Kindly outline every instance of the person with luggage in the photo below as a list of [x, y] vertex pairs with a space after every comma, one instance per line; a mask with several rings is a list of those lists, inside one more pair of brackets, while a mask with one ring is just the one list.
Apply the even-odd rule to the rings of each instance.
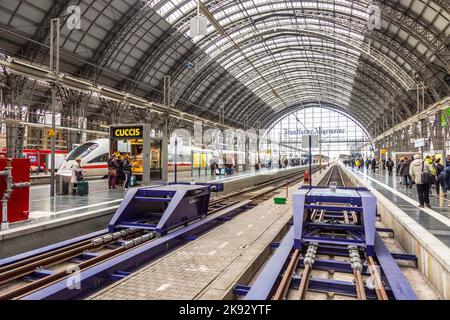
[[414, 161], [411, 163], [409, 172], [412, 179], [416, 184], [420, 209], [425, 207], [431, 208], [429, 195], [430, 185], [433, 184], [434, 179], [433, 171], [433, 167], [426, 159], [422, 160], [420, 155], [416, 154], [414, 157]]
[[391, 178], [393, 171], [394, 163], [391, 158], [388, 158], [388, 159], [385, 164], [385, 168], [386, 167], [388, 171], [388, 174]]
[[122, 163], [122, 169], [124, 176], [124, 183], [123, 188], [126, 192], [128, 190], [130, 183], [132, 170], [132, 166], [130, 161], [129, 158], [128, 154], [125, 154]]
[[409, 174], [410, 164], [411, 166], [412, 159], [410, 159], [406, 158], [405, 160], [401, 159], [401, 164], [399, 164], [399, 174], [401, 177], [405, 188], [412, 188], [413, 182]]
[[71, 179], [72, 187], [72, 194], [74, 195], [77, 193], [78, 183], [83, 180], [83, 178], [82, 169], [80, 164], [81, 162], [81, 158], [76, 158], [74, 163], [72, 167], [72, 175]]
[[377, 164], [377, 159], [375, 158], [373, 158], [371, 162], [371, 168], [373, 173], [375, 173], [375, 171]]
[[444, 181], [444, 171], [445, 167], [440, 163], [440, 159], [436, 159], [435, 161], [436, 175], [436, 188], [437, 196], [441, 195], [440, 194], [440, 190], [442, 187], [442, 191], [445, 192]]
[[366, 172], [370, 171], [369, 170], [370, 165], [370, 161], [368, 157], [365, 161]]
[[443, 189], [444, 197], [448, 196], [447, 195], [447, 190], [450, 189], [450, 161], [446, 161], [446, 166], [443, 172], [443, 181], [444, 181], [443, 185]]
[[115, 155], [113, 153], [110, 158], [109, 158], [107, 162], [108, 168], [108, 183], [109, 189], [115, 189], [116, 187], [116, 180], [117, 170], [119, 166]]

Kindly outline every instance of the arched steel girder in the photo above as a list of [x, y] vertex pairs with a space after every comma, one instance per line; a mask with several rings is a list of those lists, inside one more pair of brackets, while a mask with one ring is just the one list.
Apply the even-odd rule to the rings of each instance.
[[[311, 76], [311, 80], [315, 80], [315, 76], [316, 70], [321, 70], [323, 74], [327, 71], [332, 74], [335, 72], [347, 78], [343, 81], [349, 82], [353, 85], [354, 78], [358, 69], [357, 67], [343, 65], [339, 63], [332, 65], [330, 63], [320, 62], [314, 62], [315, 69], [311, 71], [309, 65], [297, 65], [295, 63], [307, 61], [300, 59], [291, 60], [285, 59], [280, 61], [279, 65], [283, 65], [283, 71], [290, 72], [297, 70], [299, 71], [303, 71]], [[360, 74], [364, 81], [363, 86], [377, 95], [381, 94], [382, 97], [393, 98], [395, 97], [382, 82], [378, 81], [378, 78], [373, 78], [365, 72]], [[253, 86], [256, 83], [264, 80], [255, 71], [251, 70], [246, 73], [251, 80], [243, 84], [256, 92], [257, 89]], [[273, 81], [273, 74], [280, 73], [278, 69], [273, 68], [270, 66], [264, 65], [264, 71], [261, 72], [264, 77], [268, 76]], [[366, 85], [369, 81], [372, 85]], [[331, 60], [326, 62], [332, 62]]]
[[[306, 34], [321, 38], [323, 37], [329, 40], [336, 41], [344, 46], [347, 45], [352, 49], [364, 54], [372, 60], [377, 62], [387, 73], [391, 73], [402, 85], [406, 90], [414, 85], [414, 79], [404, 70], [399, 67], [393, 60], [377, 50], [369, 48], [369, 44], [361, 41], [356, 41], [352, 38], [335, 32], [331, 32], [323, 30], [315, 30], [297, 27], [296, 29], [286, 26], [278, 28], [279, 32], [286, 32], [299, 35]], [[255, 38], [273, 35], [273, 30], [269, 30], [264, 30], [250, 33], [251, 37], [255, 37]], [[239, 54], [236, 51], [235, 54]]]
[[[59, 17], [63, 14], [64, 10], [69, 4], [71, 0], [62, 0], [58, 1], [55, 1], [47, 12], [45, 16], [42, 20], [33, 36], [31, 38], [35, 40], [35, 42], [28, 41], [22, 49], [21, 51], [25, 54], [25, 56], [33, 61], [38, 57], [39, 53], [43, 48], [46, 52], [48, 49], [42, 47], [41, 43], [46, 43], [50, 33], [50, 28], [48, 28], [51, 19]], [[18, 55], [22, 53], [17, 52]]]
[[[345, 54], [349, 55], [352, 53], [346, 52], [342, 51], [344, 52], [340, 53], [342, 52], [338, 53], [332, 52], [333, 55], [339, 55], [337, 56]], [[370, 65], [368, 66], [372, 66], [367, 62], [366, 63], [364, 60], [360, 60], [360, 62], [361, 64], [361, 61], [363, 61], [365, 62], [363, 63]], [[208, 73], [210, 72], [209, 68], [205, 70], [204, 71]], [[359, 58], [360, 57], [356, 55], [352, 55], [356, 58], [355, 59]], [[385, 77], [391, 78], [391, 76], [386, 76], [382, 78], [384, 79], [382, 80], [385, 80]], [[257, 57], [254, 57], [254, 59], [258, 59], [259, 57], [255, 56]], [[370, 68], [374, 69], [373, 67]], [[316, 48], [319, 49], [321, 48]], [[323, 53], [322, 51], [321, 53]]]
[[[345, 60], [339, 59], [339, 54], [337, 54], [336, 60], [329, 60], [318, 58], [313, 59], [308, 57], [307, 60], [315, 62], [317, 64], [324, 64], [329, 61], [331, 63], [340, 62], [337, 64], [344, 64]], [[378, 81], [381, 79], [378, 77], [371, 77], [373, 75], [363, 71], [362, 71], [366, 76], [372, 78], [372, 81], [377, 83], [377, 87], [383, 87], [387, 92], [389, 88], [385, 84], [389, 82], [384, 79], [382, 81]], [[214, 86], [219, 92], [216, 96], [220, 94], [225, 96], [230, 97], [229, 93], [234, 93], [235, 91], [231, 89], [227, 89], [223, 87], [221, 81]], [[370, 69], [374, 73], [378, 73], [378, 70], [371, 65], [367, 65], [368, 69]], [[400, 103], [402, 105], [406, 112], [411, 113], [408, 107], [404, 105], [404, 104], [401, 100]], [[280, 64], [286, 64], [286, 61], [280, 60]], [[207, 100], [204, 105], [208, 105], [210, 102], [210, 100]], [[283, 51], [289, 49], [282, 49], [277, 53], [282, 53]], [[291, 60], [294, 62], [301, 61], [301, 58], [296, 60]], [[249, 68], [243, 71], [247, 74]], [[264, 58], [259, 61], [264, 62]], [[213, 89], [209, 91], [217, 91]], [[274, 62], [270, 62], [271, 64]]]
[[[371, 106], [370, 113], [366, 108], [364, 113], [367, 117], [363, 120], [368, 123], [373, 116], [380, 112], [378, 106], [371, 101], [368, 101], [365, 97], [361, 97], [357, 92], [347, 93], [345, 97], [341, 94], [347, 89], [339, 85], [334, 88], [328, 88], [326, 92], [323, 90], [320, 91], [313, 87], [309, 88], [304, 87], [300, 94], [295, 92], [291, 93], [291, 88], [282, 84], [276, 88], [283, 94], [285, 103], [288, 105], [295, 101], [298, 103], [304, 100], [330, 100], [335, 101], [344, 106], [348, 106], [349, 112], [359, 112], [361, 108], [350, 106], [351, 95], [356, 96], [361, 105], [367, 106]], [[273, 110], [284, 109], [284, 105], [277, 104], [273, 106]], [[230, 113], [230, 116], [238, 117], [234, 114]], [[242, 108], [240, 114], [245, 112]], [[269, 106], [272, 102], [268, 100]], [[277, 100], [274, 96], [273, 101]], [[246, 111], [250, 114], [251, 111]], [[270, 92], [266, 95], [269, 96]]]
[[[336, 73], [332, 75], [323, 71], [315, 70], [316, 74], [318, 75], [314, 82], [310, 83], [311, 79], [299, 77], [295, 72], [295, 68], [285, 72], [283, 77], [272, 75], [272, 79], [279, 83], [283, 83], [282, 81], [286, 79], [289, 81], [294, 80], [288, 85], [293, 84], [296, 89], [298, 85], [303, 85], [297, 89], [302, 92], [305, 88], [312, 87], [316, 88], [318, 92], [323, 92], [326, 94], [328, 90], [338, 87], [346, 90], [344, 91], [350, 99], [353, 93], [359, 92], [361, 97], [367, 98], [366, 101], [374, 105], [378, 102], [389, 103], [384, 98], [376, 93], [368, 87], [359, 83], [352, 83], [352, 80], [346, 77]], [[273, 105], [279, 99], [273, 96], [271, 89], [261, 80], [259, 88], [253, 88], [254, 92], [262, 92], [258, 96], [269, 105]], [[278, 93], [283, 98], [285, 97], [280, 93]]]
[[[101, 67], [107, 67], [113, 59], [120, 51], [126, 43], [125, 39], [131, 37], [136, 31], [144, 17], [150, 12], [154, 12], [150, 6], [142, 6], [142, 2], [138, 2], [122, 15], [119, 21], [116, 23], [96, 50], [91, 60], [92, 63]], [[92, 66], [88, 65], [85, 65], [80, 68], [80, 73], [86, 73], [90, 74], [94, 71]], [[100, 72], [98, 72], [97, 79]]]
[[[429, 50], [438, 54], [440, 50], [446, 42], [446, 37], [441, 34], [437, 29], [431, 32], [425, 22], [419, 21], [414, 17], [409, 16], [408, 12], [398, 11], [399, 4], [393, 5], [383, 4], [383, 13], [381, 18], [387, 23], [393, 24], [405, 32], [412, 35]], [[361, 29], [363, 34], [367, 29], [367, 20], [354, 15], [349, 15], [346, 12], [336, 11], [336, 8], [345, 7], [345, 4], [340, 3], [331, 10], [323, 7], [318, 11], [316, 6], [307, 8], [303, 2], [291, 1], [291, 8], [276, 8], [276, 3], [270, 3], [275, 5], [275, 10], [270, 7], [270, 12], [258, 10], [258, 14], [252, 22], [254, 23], [265, 19], [264, 15], [276, 16], [277, 14], [281, 15], [287, 12], [291, 18], [296, 18], [292, 11], [300, 12], [302, 16], [307, 15], [310, 17], [317, 18], [321, 20], [331, 20], [333, 24], [337, 23], [345, 26], [352, 25], [352, 29]], [[239, 7], [235, 5], [229, 8], [225, 6], [221, 7], [217, 7], [211, 12], [216, 13], [228, 9], [226, 17], [229, 19], [234, 13], [230, 10]], [[224, 26], [227, 31], [236, 25], [240, 27], [245, 24], [239, 22], [239, 20], [232, 20], [229, 24]], [[183, 32], [187, 31], [187, 20], [183, 18], [184, 25], [182, 28], [176, 21], [173, 25]], [[267, 3], [260, 3], [255, 7], [260, 8], [266, 6], [267, 8]], [[208, 35], [198, 43], [201, 44], [208, 41]], [[446, 64], [446, 59], [440, 55], [439, 59]], [[351, 9], [355, 11], [355, 4], [351, 3]], [[361, 12], [364, 12], [366, 7], [362, 7]], [[302, 6], [295, 7], [298, 2]], [[249, 21], [245, 17], [240, 18]], [[190, 16], [189, 12], [186, 16]], [[209, 36], [213, 35], [212, 32]]]
[[[341, 74], [337, 73], [340, 75], [339, 80], [348, 85], [344, 88], [350, 92], [354, 89], [357, 92], [361, 92], [360, 96], [364, 96], [368, 95], [368, 98], [370, 101], [378, 103], [381, 100], [385, 100], [384, 96], [380, 95], [376, 92], [369, 86], [359, 83], [352, 83], [353, 76], [350, 78], [345, 76], [349, 74], [343, 73]], [[327, 80], [330, 84], [335, 86], [336, 84], [333, 74], [330, 74], [325, 71], [320, 71], [316, 69], [316, 74], [324, 75], [320, 77], [316, 77], [311, 80], [318, 81], [322, 81]], [[291, 72], [302, 70], [298, 68], [291, 68], [284, 74], [288, 77], [286, 80], [290, 79], [296, 79], [297, 75], [292, 76]], [[281, 77], [275, 78], [274, 74], [280, 73], [276, 70], [266, 75], [273, 80], [285, 80]], [[264, 102], [264, 99], [269, 106], [275, 99], [270, 100], [272, 101], [265, 100], [266, 93], [262, 94], [257, 94]], [[240, 100], [233, 100], [230, 102], [226, 102], [227, 104], [236, 106], [237, 107], [242, 105], [242, 103], [238, 102]], [[262, 85], [262, 88], [266, 83], [260, 78], [256, 80]], [[271, 88], [266, 88], [265, 92], [267, 92], [270, 97], [272, 94]], [[259, 88], [251, 88], [253, 92], [257, 93]], [[327, 90], [326, 86], [323, 90]]]
[[[287, 94], [284, 94], [287, 105], [291, 99], [297, 103], [301, 103], [304, 99], [306, 101], [313, 100], [326, 101], [328, 100], [333, 101], [337, 104], [344, 106], [349, 104], [350, 98], [347, 100], [342, 99], [341, 90], [331, 89], [326, 93], [326, 96], [323, 96], [323, 93], [315, 90], [315, 88], [302, 91], [302, 94], [294, 93], [289, 93], [292, 91], [291, 87], [285, 84], [281, 84], [275, 89], [281, 92], [281, 93], [288, 92]], [[231, 113], [229, 117], [235, 117], [243, 115], [241, 114], [249, 113], [253, 112], [254, 116], [252, 118], [259, 120], [260, 115], [252, 110], [247, 110], [242, 108], [238, 115]], [[369, 122], [371, 118], [366, 111], [362, 113], [365, 115], [359, 118], [364, 122]], [[356, 115], [362, 110], [359, 108], [352, 109], [348, 108], [349, 112], [353, 111]], [[365, 98], [361, 97], [361, 101], [368, 105], [369, 105], [376, 109], [370, 102], [364, 100]], [[271, 111], [266, 112], [271, 112], [272, 110], [279, 111], [276, 109], [282, 109], [285, 107], [277, 107], [273, 107]], [[346, 90], [343, 87], [342, 90]]]
[[[356, 59], [359, 57], [356, 55], [351, 55], [351, 53], [344, 51], [340, 52], [336, 52], [332, 51], [329, 53], [336, 57], [336, 61], [338, 61], [339, 57], [347, 55], [353, 57]], [[188, 91], [184, 93], [184, 97], [186, 97], [190, 96], [195, 89], [199, 87], [199, 83], [195, 79], [191, 86], [187, 89]], [[198, 77], [205, 76], [203, 75], [208, 75], [216, 69], [211, 65], [209, 67], [197, 76]], [[371, 65], [367, 63], [367, 65], [374, 73], [379, 74], [380, 72]], [[318, 53], [324, 53], [321, 51], [319, 51], [320, 47], [319, 47], [313, 52]], [[278, 53], [280, 53], [289, 49], [285, 48], [287, 49], [280, 48]], [[293, 48], [296, 51], [301, 49], [299, 48]], [[387, 81], [383, 76], [383, 82]], [[226, 73], [225, 69], [222, 75]], [[361, 60], [360, 63], [362, 63]], [[257, 56], [256, 59], [258, 58]]]
[[[304, 98], [306, 100], [316, 98], [320, 100], [324, 100], [330, 97], [333, 97], [339, 100], [339, 104], [343, 105], [347, 105], [351, 108], [350, 104], [352, 96], [351, 94], [346, 95], [347, 100], [342, 100], [342, 91], [352, 92], [353, 96], [362, 104], [371, 106], [374, 110], [378, 109], [377, 105], [372, 101], [367, 100], [366, 96], [360, 94], [358, 89], [356, 87], [349, 90], [348, 87], [344, 87], [335, 84], [336, 87], [339, 87], [339, 91], [335, 88], [325, 88], [320, 91], [315, 87], [311, 88], [302, 83], [298, 85], [303, 87], [301, 96], [297, 93], [292, 93], [292, 87], [286, 84], [284, 84], [277, 86], [277, 90], [279, 90], [283, 96], [283, 100], [285, 103], [289, 103], [288, 99], [292, 98], [295, 100], [300, 101]], [[253, 117], [257, 117], [253, 110], [248, 110], [254, 103], [250, 101], [251, 97], [243, 96], [240, 100], [235, 103], [232, 102], [227, 105], [234, 106], [241, 106], [246, 105], [246, 107], [234, 108], [229, 113], [231, 117], [240, 118], [243, 114], [248, 113], [253, 114]], [[279, 103], [275, 106], [271, 105], [276, 101], [280, 99], [273, 97], [272, 100], [267, 100], [266, 104], [273, 108], [280, 107]], [[268, 92], [263, 98], [270, 97], [271, 92]], [[294, 83], [295, 86], [298, 83]], [[325, 89], [329, 90], [325, 92]], [[358, 105], [355, 109], [358, 109]]]
[[[440, 61], [446, 66], [447, 70], [449, 65], [445, 58], [440, 53], [442, 46], [445, 45], [445, 38], [441, 38], [438, 31], [431, 32], [419, 22], [398, 11], [389, 6], [383, 6], [386, 8], [381, 17], [385, 22], [393, 25], [404, 32], [414, 37], [420, 43]], [[318, 9], [316, 8], [301, 8], [301, 18], [305, 16], [320, 19], [320, 22], [326, 21], [332, 24], [336, 23], [344, 27], [351, 25], [351, 29], [358, 31], [363, 35], [367, 32], [367, 20], [360, 19], [360, 17], [354, 16], [344, 13], [335, 11], [325, 8]], [[260, 13], [252, 22], [256, 24], [261, 21], [266, 22], [272, 19], [276, 20], [280, 17], [295, 19], [299, 17], [293, 14], [291, 9], [280, 8], [269, 12]], [[388, 34], [390, 38], [396, 38], [399, 36], [387, 30], [383, 30]], [[406, 39], [399, 38], [399, 43], [401, 43]], [[409, 50], [411, 55], [415, 50]], [[206, 50], [207, 48], [202, 48]]]
[[321, 102], [320, 104], [316, 102], [307, 102], [302, 104], [295, 104], [285, 109], [280, 113], [277, 114], [275, 118], [268, 119], [262, 123], [261, 127], [265, 129], [267, 133], [276, 125], [285, 118], [290, 115], [296, 112], [310, 108], [320, 108], [329, 109], [337, 112], [343, 115], [351, 120], [356, 123], [357, 126], [366, 134], [369, 139], [372, 139], [370, 132], [365, 128], [359, 120], [355, 118], [344, 109], [340, 106], [332, 103], [326, 102]]
[[[291, 33], [292, 35], [297, 36], [298, 36], [298, 34], [296, 31], [295, 33]], [[233, 51], [233, 48], [228, 48], [229, 51]], [[250, 39], [253, 41], [255, 41], [255, 39]], [[320, 43], [322, 39], [319, 39]], [[238, 59], [237, 61], [239, 61]], [[220, 60], [219, 61], [220, 63]], [[392, 74], [391, 75], [392, 77]], [[395, 76], [394, 77], [395, 79]]]

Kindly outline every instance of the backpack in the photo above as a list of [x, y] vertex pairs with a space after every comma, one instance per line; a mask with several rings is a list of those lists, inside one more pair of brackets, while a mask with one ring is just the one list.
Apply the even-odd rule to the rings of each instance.
[[424, 173], [424, 167], [425, 161], [422, 162], [422, 167], [421, 180], [422, 184], [426, 184], [430, 185], [435, 183], [435, 179], [433, 175], [432, 174], [428, 172], [428, 168], [426, 173], [425, 171]]

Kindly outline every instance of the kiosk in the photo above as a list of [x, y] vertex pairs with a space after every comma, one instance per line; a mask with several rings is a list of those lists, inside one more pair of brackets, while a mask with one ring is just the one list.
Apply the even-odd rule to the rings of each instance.
[[149, 124], [127, 124], [125, 125], [114, 125], [110, 127], [110, 154], [119, 153], [122, 155], [128, 154], [132, 167], [132, 174], [136, 176], [136, 181], [142, 181], [143, 184], [147, 184], [153, 181], [167, 181], [167, 139], [160, 137], [152, 136], [151, 129]]

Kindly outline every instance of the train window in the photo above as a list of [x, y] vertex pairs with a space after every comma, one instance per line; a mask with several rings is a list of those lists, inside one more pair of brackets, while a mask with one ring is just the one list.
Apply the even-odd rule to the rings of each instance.
[[94, 163], [107, 162], [109, 157], [109, 154], [107, 153], [104, 154], [99, 156], [89, 161], [88, 163]]
[[86, 156], [91, 152], [98, 147], [98, 143], [88, 142], [76, 148], [69, 153], [66, 160], [69, 161], [74, 160], [79, 157], [80, 158], [82, 158]]

